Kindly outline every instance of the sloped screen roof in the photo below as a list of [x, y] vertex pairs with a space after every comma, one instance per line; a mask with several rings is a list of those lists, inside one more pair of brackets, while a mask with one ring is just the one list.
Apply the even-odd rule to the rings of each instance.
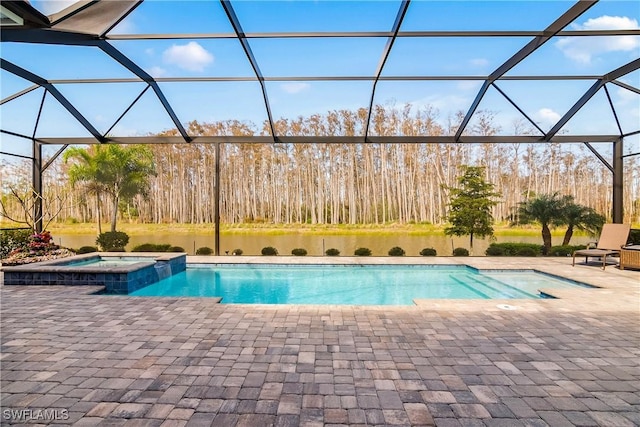
[[[101, 1], [89, 2], [2, 2], [1, 103], [3, 147], [30, 147], [31, 138], [46, 144], [75, 144], [105, 142], [213, 142], [220, 141], [279, 142], [377, 142], [609, 142], [625, 136], [626, 151], [638, 146], [640, 103], [640, 33], [638, 4], [630, 1], [397, 1]], [[438, 131], [397, 126], [381, 129], [375, 125], [375, 116], [391, 108], [412, 117], [427, 117], [439, 124]], [[355, 124], [313, 131], [291, 124], [332, 112], [350, 112]], [[224, 126], [218, 135], [199, 135], [189, 123], [243, 122], [241, 135]]]

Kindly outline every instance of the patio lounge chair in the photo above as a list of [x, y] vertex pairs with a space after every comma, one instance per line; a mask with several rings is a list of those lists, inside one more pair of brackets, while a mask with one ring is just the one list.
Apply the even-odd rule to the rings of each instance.
[[619, 254], [622, 246], [626, 244], [630, 230], [630, 224], [604, 224], [600, 237], [595, 248], [579, 250], [573, 252], [573, 261], [572, 265], [575, 266], [575, 256], [586, 256], [585, 263], [588, 263], [589, 257], [602, 257], [602, 268], [604, 271], [606, 264], [607, 256], [612, 255]]

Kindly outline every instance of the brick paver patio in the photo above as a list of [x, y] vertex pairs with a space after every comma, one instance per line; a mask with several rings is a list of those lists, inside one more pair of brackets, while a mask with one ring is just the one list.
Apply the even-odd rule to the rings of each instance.
[[426, 303], [412, 307], [305, 306], [240, 306], [215, 304], [212, 300], [195, 298], [142, 298], [90, 295], [95, 289], [75, 287], [34, 287], [2, 286], [2, 424], [149, 425], [289, 426], [376, 425], [499, 426], [640, 426], [640, 326], [639, 273], [581, 266], [571, 271], [611, 284], [607, 290], [592, 290], [594, 305], [583, 298], [576, 305], [565, 299], [515, 303], [522, 309], [501, 310], [495, 301]]

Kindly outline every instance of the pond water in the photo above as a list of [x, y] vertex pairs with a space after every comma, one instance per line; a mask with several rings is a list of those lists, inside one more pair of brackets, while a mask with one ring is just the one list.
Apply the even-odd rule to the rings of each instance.
[[[417, 256], [423, 248], [434, 248], [439, 256], [448, 256], [452, 254], [452, 249], [456, 247], [468, 248], [469, 241], [468, 237], [449, 237], [442, 235], [416, 236], [397, 233], [369, 235], [331, 235], [289, 234], [275, 235], [253, 233], [249, 234], [223, 234], [220, 238], [220, 248], [222, 255], [227, 251], [231, 254], [234, 249], [242, 249], [244, 255], [260, 255], [262, 248], [266, 246], [276, 247], [280, 255], [290, 255], [293, 248], [305, 248], [310, 256], [321, 256], [327, 248], [337, 248], [342, 256], [352, 256], [356, 248], [365, 247], [371, 249], [373, 256], [386, 256], [392, 247], [398, 246], [404, 249], [407, 256]], [[196, 249], [205, 246], [214, 248], [214, 238], [212, 234], [155, 234], [148, 236], [131, 236], [127, 250], [144, 243], [167, 244], [183, 247], [188, 254], [195, 254]], [[63, 235], [54, 235], [55, 243], [72, 248], [78, 248], [82, 246], [95, 246], [95, 235]], [[541, 236], [498, 236], [496, 242], [520, 242], [542, 244]], [[484, 256], [485, 251], [491, 242], [486, 239], [474, 239], [474, 248], [473, 255]], [[587, 236], [575, 236], [570, 244], [585, 244], [594, 239]], [[552, 245], [559, 245], [563, 241], [561, 236], [554, 236]]]

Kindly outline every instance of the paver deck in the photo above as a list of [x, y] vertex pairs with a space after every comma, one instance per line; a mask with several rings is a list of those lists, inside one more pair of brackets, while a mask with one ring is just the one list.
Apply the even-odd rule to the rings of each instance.
[[150, 298], [90, 295], [95, 289], [87, 287], [2, 286], [1, 424], [150, 425], [288, 426], [373, 425], [507, 426], [640, 426], [640, 273], [608, 267], [605, 271], [589, 266], [570, 267], [569, 259], [501, 259], [498, 267], [491, 258], [440, 259], [436, 262], [466, 263], [478, 267], [521, 268], [525, 266], [567, 275], [605, 288], [569, 292], [557, 300], [509, 300], [511, 310], [499, 309], [500, 301], [421, 301], [413, 307], [222, 305], [205, 298]]

